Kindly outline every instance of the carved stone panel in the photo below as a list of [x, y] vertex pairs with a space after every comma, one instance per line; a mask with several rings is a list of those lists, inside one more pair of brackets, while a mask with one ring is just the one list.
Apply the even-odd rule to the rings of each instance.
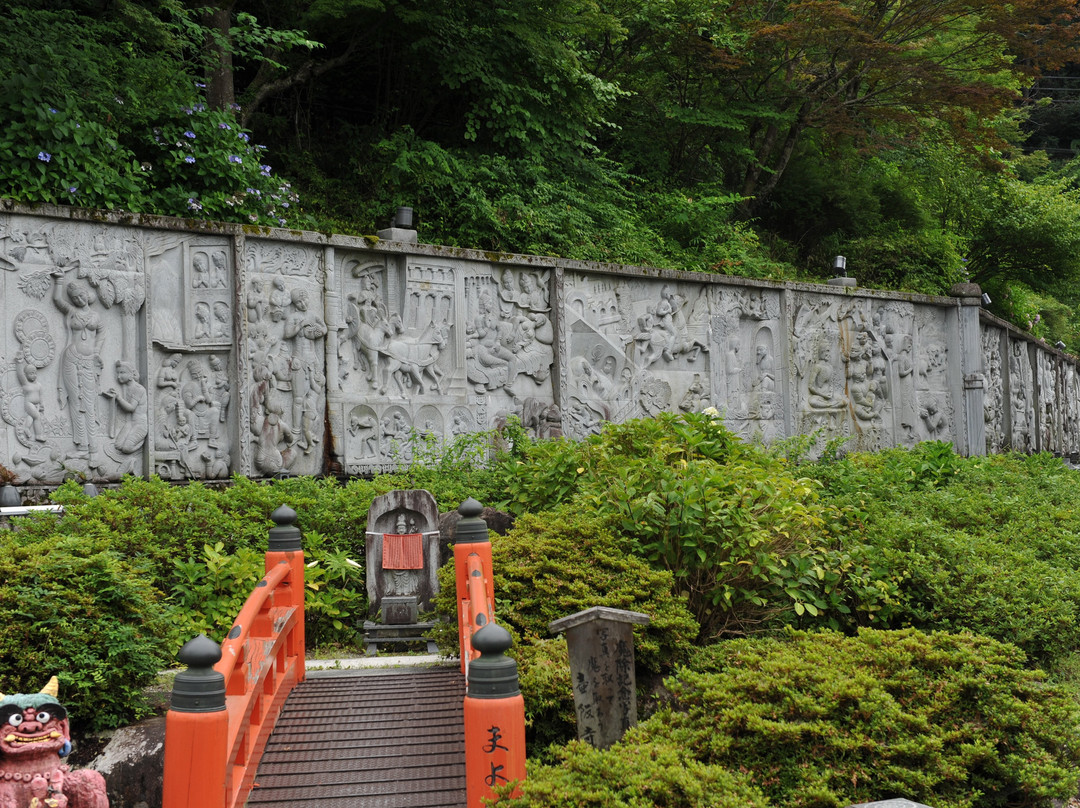
[[722, 412], [727, 426], [742, 437], [767, 443], [783, 435], [784, 403], [782, 392], [782, 373], [785, 367], [780, 316], [780, 298], [774, 290], [734, 288], [713, 290], [712, 342], [720, 352], [716, 357], [715, 388], [720, 391], [716, 398], [715, 407]]
[[620, 422], [665, 411], [700, 410], [712, 405], [711, 382], [712, 321], [708, 294], [705, 285], [577, 274], [564, 280], [565, 356], [562, 362], [562, 431], [579, 438], [597, 432], [605, 421]]
[[554, 357], [554, 334], [550, 301], [550, 271], [496, 267], [486, 264], [426, 260], [416, 255], [400, 261], [343, 251], [336, 255], [338, 314], [331, 324], [337, 341], [337, 374], [331, 394], [332, 427], [343, 467], [353, 473], [369, 473], [411, 461], [418, 450], [433, 451], [462, 435], [491, 428], [510, 415], [516, 415], [536, 434], [558, 428], [559, 412], [553, 403], [551, 375]]
[[917, 432], [921, 440], [954, 441], [956, 433], [956, 412], [951, 392], [949, 372], [950, 358], [943, 314], [938, 309], [918, 308], [915, 313], [915, 372], [916, 398], [919, 420]]
[[1064, 403], [1063, 416], [1063, 435], [1062, 452], [1074, 457], [1080, 452], [1080, 374], [1072, 363], [1062, 363], [1063, 377], [1061, 396]]
[[301, 245], [282, 245], [250, 240], [247, 245], [244, 299], [247, 334], [247, 422], [243, 430], [251, 451], [251, 475], [270, 476], [281, 474], [318, 474], [323, 469], [326, 395], [326, 340], [328, 329], [325, 317], [321, 251]]
[[236, 402], [233, 349], [236, 339], [233, 314], [234, 276], [231, 242], [222, 237], [162, 233], [151, 236], [147, 243], [151, 274], [151, 344], [147, 385], [151, 422], [149, 437], [152, 471], [166, 479], [225, 479], [235, 470], [234, 453]]
[[1037, 361], [1036, 368], [1038, 397], [1037, 402], [1038, 450], [1048, 452], [1058, 452], [1062, 451], [1061, 428], [1061, 409], [1059, 405], [1059, 378], [1056, 357], [1045, 350], [1037, 350]]
[[0, 296], [6, 316], [0, 343], [0, 460], [24, 481], [59, 482], [71, 476], [93, 479], [116, 479], [126, 473], [143, 473], [147, 415], [142, 346], [143, 311], [145, 299], [145, 260], [142, 246], [133, 229], [44, 219], [4, 217], [0, 220]]
[[1036, 451], [1036, 428], [1035, 405], [1033, 390], [1033, 374], [1027, 342], [1019, 339], [1010, 339], [1008, 361], [1010, 399], [1008, 403], [1010, 415], [1011, 429], [1009, 448], [1018, 451], [1027, 452]]
[[983, 327], [981, 334], [981, 343], [985, 383], [984, 392], [984, 412], [987, 453], [1002, 452], [1008, 445], [1009, 441], [1005, 431], [1005, 385], [1006, 379], [1001, 348], [1004, 335], [1002, 329], [991, 327]]

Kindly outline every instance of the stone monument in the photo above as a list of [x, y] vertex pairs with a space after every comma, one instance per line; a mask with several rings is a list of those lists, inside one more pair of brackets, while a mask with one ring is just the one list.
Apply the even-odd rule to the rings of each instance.
[[640, 613], [604, 607], [594, 607], [550, 623], [549, 630], [555, 633], [566, 633], [577, 718], [578, 737], [603, 750], [619, 740], [628, 729], [637, 723], [637, 701], [632, 626], [649, 624], [650, 616]]
[[440, 534], [437, 504], [430, 492], [423, 490], [391, 491], [375, 499], [369, 511], [365, 549], [367, 564], [367, 588], [370, 620], [364, 622], [365, 642], [369, 656], [376, 654], [380, 643], [426, 643], [429, 651], [434, 652], [434, 644], [420, 636], [433, 624], [419, 621], [420, 612], [429, 608], [433, 596], [438, 592], [439, 538]]
[[87, 769], [73, 771], [60, 760], [71, 751], [70, 728], [66, 710], [57, 701], [58, 680], [53, 676], [39, 694], [0, 695], [0, 724], [4, 725], [0, 738], [0, 806], [26, 806], [36, 808], [109, 808], [104, 778], [98, 772]]

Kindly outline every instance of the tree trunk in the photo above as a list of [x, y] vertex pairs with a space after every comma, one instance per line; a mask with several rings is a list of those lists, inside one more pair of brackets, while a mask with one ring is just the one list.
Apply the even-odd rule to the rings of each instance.
[[203, 22], [208, 29], [206, 49], [208, 58], [207, 73], [207, 100], [212, 109], [231, 110], [235, 102], [235, 93], [232, 52], [228, 45], [230, 33], [232, 10], [234, 2], [228, 2], [222, 6], [214, 8], [203, 15]]

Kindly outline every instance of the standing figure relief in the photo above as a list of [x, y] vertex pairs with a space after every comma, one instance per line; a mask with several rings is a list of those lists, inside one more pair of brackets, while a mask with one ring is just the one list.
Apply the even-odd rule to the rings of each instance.
[[103, 367], [102, 352], [105, 336], [101, 318], [93, 308], [94, 296], [89, 284], [79, 279], [70, 280], [65, 276], [70, 267], [56, 269], [53, 302], [64, 316], [66, 343], [61, 356], [61, 370], [58, 398], [60, 409], [68, 411], [75, 450], [71, 455], [90, 460], [93, 465], [97, 444], [96, 426], [97, 422], [96, 404], [99, 391], [99, 377]]

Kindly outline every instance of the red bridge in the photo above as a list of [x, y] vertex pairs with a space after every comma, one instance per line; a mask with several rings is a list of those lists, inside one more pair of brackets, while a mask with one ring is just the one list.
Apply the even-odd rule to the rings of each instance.
[[510, 647], [510, 634], [493, 622], [491, 550], [479, 503], [471, 499], [462, 504], [455, 554], [461, 664], [388, 672], [333, 671], [306, 678], [304, 652], [304, 559], [295, 512], [283, 505], [273, 514], [264, 577], [256, 586], [221, 647], [202, 634], [185, 645], [178, 656], [188, 669], [177, 675], [166, 726], [163, 808], [231, 808], [309, 804], [348, 808], [479, 808], [496, 786], [525, 778], [524, 706], [517, 688], [516, 663], [502, 653]]

